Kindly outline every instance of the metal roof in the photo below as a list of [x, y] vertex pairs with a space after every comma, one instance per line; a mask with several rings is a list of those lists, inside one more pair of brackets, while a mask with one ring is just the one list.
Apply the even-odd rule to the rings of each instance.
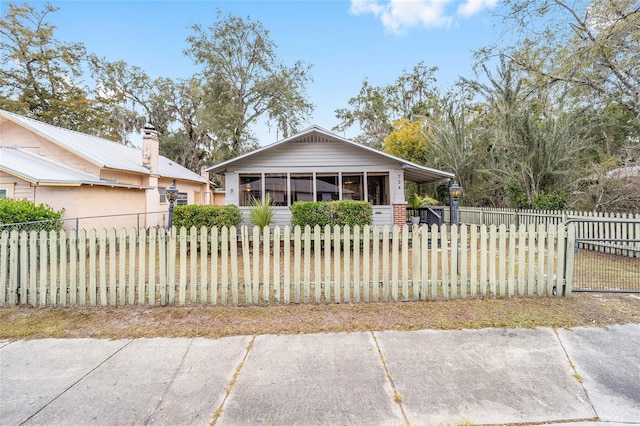
[[0, 170], [23, 179], [34, 184], [52, 186], [71, 186], [88, 185], [113, 186], [144, 189], [148, 187], [119, 183], [101, 179], [95, 176], [58, 163], [18, 148], [12, 147], [0, 147]]
[[[0, 109], [0, 116], [4, 117], [23, 127], [28, 129], [57, 145], [102, 168], [115, 169], [149, 175], [150, 171], [142, 165], [142, 154], [140, 149], [128, 146], [105, 139], [65, 129], [12, 113]], [[159, 173], [160, 177], [195, 181], [203, 183], [208, 182], [205, 178], [174, 162], [165, 157], [159, 156]]]
[[316, 125], [314, 125], [297, 134], [265, 146], [256, 150], [212, 166], [205, 170], [215, 173], [222, 173], [228, 169], [233, 163], [259, 154], [277, 147], [281, 145], [306, 138], [310, 138], [315, 135], [323, 136], [342, 143], [350, 145], [386, 158], [392, 161], [400, 163], [405, 175], [406, 180], [423, 183], [435, 182], [453, 178], [455, 174], [419, 165], [403, 159], [341, 137]]

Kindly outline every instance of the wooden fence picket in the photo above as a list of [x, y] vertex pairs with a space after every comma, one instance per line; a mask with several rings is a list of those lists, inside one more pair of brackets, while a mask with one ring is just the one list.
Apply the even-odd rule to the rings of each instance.
[[[189, 283], [190, 303], [194, 303], [197, 301], [198, 295], [197, 287], [198, 283], [197, 269], [198, 263], [198, 246], [197, 231], [195, 227], [192, 227], [189, 234], [189, 262], [190, 266]], [[164, 228], [162, 234], [165, 235]]]
[[438, 270], [438, 258], [440, 239], [440, 230], [436, 224], [433, 224], [431, 228], [431, 248], [430, 252], [431, 256], [431, 280], [429, 284], [431, 288], [431, 300], [436, 300], [438, 297], [438, 281], [439, 277]]
[[498, 289], [500, 297], [505, 297], [507, 292], [507, 268], [508, 264], [507, 259], [507, 242], [506, 225], [501, 223], [498, 230], [498, 260], [499, 266]]
[[301, 231], [300, 227], [295, 227], [294, 230], [294, 272], [293, 276], [294, 276], [293, 288], [294, 294], [294, 303], [300, 303], [301, 283], [301, 252], [302, 250]]
[[321, 255], [322, 252], [321, 247], [321, 239], [322, 235], [320, 226], [317, 224], [314, 228], [313, 235], [314, 241], [313, 246], [314, 250], [314, 295], [316, 303], [320, 303], [322, 299], [322, 292], [321, 294], [322, 286]]
[[[245, 294], [247, 294], [247, 301], [251, 300], [255, 303], [259, 303], [260, 277], [260, 265], [261, 255], [264, 255], [264, 251], [261, 249], [260, 232], [259, 227], [255, 226], [252, 231], [253, 247], [252, 255], [253, 275], [250, 288], [245, 288]], [[237, 303], [235, 297], [234, 299], [234, 304]], [[249, 299], [249, 294], [251, 295]]]
[[159, 301], [161, 306], [165, 306], [167, 303], [168, 270], [167, 265], [167, 260], [168, 256], [167, 249], [167, 232], [163, 229], [159, 229], [158, 240], [159, 276]]
[[377, 225], [373, 227], [372, 240], [372, 276], [371, 280], [372, 284], [372, 300], [376, 302], [379, 300], [380, 284], [380, 230]]
[[342, 281], [344, 284], [344, 290], [343, 299], [345, 303], [349, 303], [351, 300], [351, 287], [350, 285], [351, 281], [350, 277], [351, 265], [351, 248], [350, 244], [351, 238], [351, 229], [349, 225], [343, 226], [342, 250], [344, 254], [343, 257], [344, 261], [343, 272], [343, 277]]
[[449, 287], [449, 295], [451, 299], [457, 299], [458, 295], [457, 289], [458, 285], [458, 276], [459, 272], [458, 267], [458, 255], [459, 251], [458, 244], [458, 235], [459, 229], [458, 225], [454, 224], [451, 227], [451, 242], [450, 246], [451, 260], [451, 277]]
[[208, 260], [209, 256], [208, 229], [204, 226], [202, 226], [200, 230], [200, 240], [199, 244], [200, 250], [200, 301], [205, 304], [209, 302], [208, 298], [209, 292]]
[[[114, 228], [110, 228], [107, 233], [108, 261], [109, 265], [108, 270], [108, 286], [107, 291], [108, 295], [107, 300], [107, 304], [115, 307], [117, 298], [117, 277], [116, 273], [117, 269], [116, 252], [117, 251], [116, 244], [116, 236]], [[106, 269], [105, 274], [106, 276]]]
[[409, 239], [409, 229], [407, 225], [402, 226], [401, 243], [401, 266], [400, 266], [402, 273], [402, 301], [409, 301], [409, 255], [409, 247], [408, 243]]
[[[179, 232], [179, 287], [178, 291], [179, 297], [179, 303], [181, 306], [186, 304], [187, 282], [188, 277], [187, 272], [188, 256], [188, 247], [187, 232], [186, 228], [182, 227]], [[152, 257], [150, 252], [150, 259], [155, 267], [155, 253]], [[155, 287], [152, 292], [151, 288], [149, 297], [152, 297], [151, 292], [155, 298]], [[150, 268], [149, 273], [155, 274], [155, 269], [153, 272]], [[151, 230], [155, 233], [155, 229]], [[155, 251], [155, 243], [153, 246]], [[153, 241], [155, 241], [154, 237]]]
[[312, 250], [311, 239], [311, 229], [308, 224], [304, 229], [303, 266], [303, 297], [305, 303], [309, 303], [310, 299], [311, 279], [311, 254]]
[[[269, 303], [271, 299], [270, 283], [271, 281], [270, 269], [271, 259], [271, 231], [269, 227], [264, 227], [262, 234], [264, 251], [263, 254], [263, 278], [262, 280], [263, 290], [262, 294], [264, 303]], [[274, 250], [275, 252], [275, 245]]]
[[38, 235], [36, 231], [30, 231], [28, 235], [29, 255], [29, 259], [28, 263], [29, 267], [29, 287], [28, 291], [29, 297], [29, 304], [34, 307], [37, 306], [37, 267], [38, 263], [37, 258], [38, 250]]
[[211, 278], [210, 299], [212, 304], [216, 305], [218, 302], [218, 273], [219, 251], [219, 232], [217, 227], [212, 229], [211, 234], [211, 271]]
[[226, 305], [228, 304], [228, 297], [229, 275], [229, 257], [228, 253], [229, 249], [229, 239], [228, 241], [229, 229], [226, 227], [222, 227], [221, 238], [220, 244], [221, 248], [221, 304]]
[[[228, 239], [225, 243], [225, 247], [227, 246], [230, 248], [231, 270], [232, 303], [236, 306], [239, 302], [239, 282], [238, 261], [237, 263], [238, 256], [237, 249], [238, 245], [237, 236], [238, 234], [236, 226], [231, 226], [227, 235]], [[229, 281], [223, 280], [224, 287], [226, 288]], [[229, 261], [226, 257], [223, 261], [225, 262]]]

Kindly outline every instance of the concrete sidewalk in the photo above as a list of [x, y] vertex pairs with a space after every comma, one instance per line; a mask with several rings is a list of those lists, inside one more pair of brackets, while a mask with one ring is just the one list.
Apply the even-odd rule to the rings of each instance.
[[627, 325], [608, 328], [538, 329], [383, 332], [338, 334], [241, 336], [219, 339], [138, 339], [134, 340], [50, 339], [8, 342], [0, 341], [0, 425], [39, 424], [87, 425], [168, 424], [264, 425], [323, 424], [404, 425], [538, 423], [570, 422], [574, 424], [640, 424], [640, 325]]

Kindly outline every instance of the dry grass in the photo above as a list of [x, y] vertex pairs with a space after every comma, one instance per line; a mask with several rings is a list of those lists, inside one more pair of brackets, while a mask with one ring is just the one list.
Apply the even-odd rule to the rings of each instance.
[[114, 339], [148, 337], [201, 337], [214, 338], [236, 335], [316, 333], [387, 330], [508, 328], [602, 326], [630, 323], [640, 323], [640, 297], [636, 295], [612, 294], [588, 294], [580, 293], [567, 298], [470, 299], [466, 300], [419, 302], [385, 302], [333, 304], [273, 304], [265, 306], [206, 306], [198, 305], [178, 307], [57, 308], [0, 308], [0, 339], [75, 338], [85, 337]]

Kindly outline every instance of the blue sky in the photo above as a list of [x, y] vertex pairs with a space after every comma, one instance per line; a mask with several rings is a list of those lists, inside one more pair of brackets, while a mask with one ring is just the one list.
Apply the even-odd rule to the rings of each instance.
[[[277, 57], [288, 66], [299, 60], [312, 65], [312, 81], [307, 88], [309, 99], [316, 106], [314, 116], [307, 124], [316, 124], [329, 130], [338, 123], [334, 110], [348, 106], [348, 100], [357, 94], [365, 77], [371, 84], [382, 86], [393, 83], [400, 74], [422, 61], [428, 66], [438, 66], [437, 86], [447, 89], [461, 76], [472, 77], [473, 51], [491, 43], [497, 35], [487, 10], [498, 7], [498, 0], [327, 0], [305, 1], [301, 0], [205, 1], [79, 1], [68, 0], [49, 2], [60, 9], [49, 16], [49, 21], [57, 26], [56, 35], [62, 41], [82, 42], [88, 51], [111, 60], [122, 60], [142, 68], [152, 77], [187, 78], [197, 71], [189, 59], [182, 54], [191, 25], [196, 23], [206, 27], [213, 23], [218, 10], [261, 22], [277, 46]], [[254, 130], [264, 144], [276, 141], [277, 135], [261, 123]], [[31, 5], [40, 8], [44, 2], [30, 1]], [[349, 138], [356, 134], [344, 134]]]

